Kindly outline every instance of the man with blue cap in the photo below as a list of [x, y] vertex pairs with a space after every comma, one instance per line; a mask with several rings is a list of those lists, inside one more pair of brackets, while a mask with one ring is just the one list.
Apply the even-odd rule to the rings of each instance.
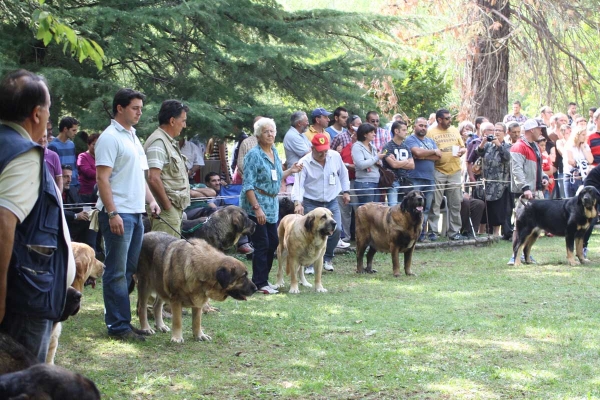
[[323, 108], [315, 108], [311, 113], [311, 124], [306, 132], [304, 133], [310, 142], [316, 134], [321, 133], [326, 134], [329, 143], [331, 140], [330, 135], [325, 130], [329, 125], [329, 116], [332, 114]]

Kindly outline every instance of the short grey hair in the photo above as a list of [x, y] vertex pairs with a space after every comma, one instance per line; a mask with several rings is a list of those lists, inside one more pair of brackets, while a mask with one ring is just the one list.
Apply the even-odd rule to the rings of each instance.
[[254, 134], [258, 139], [262, 134], [263, 128], [266, 127], [272, 127], [275, 131], [275, 136], [277, 132], [275, 121], [272, 119], [263, 117], [256, 121], [254, 125]]
[[303, 111], [296, 111], [291, 115], [290, 120], [291, 126], [295, 127], [299, 121], [300, 122], [305, 116], [308, 120], [307, 114]]

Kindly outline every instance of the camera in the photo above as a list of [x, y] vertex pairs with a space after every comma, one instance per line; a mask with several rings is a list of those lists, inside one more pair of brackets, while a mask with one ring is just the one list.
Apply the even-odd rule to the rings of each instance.
[[487, 137], [487, 141], [490, 142], [494, 141], [495, 139], [495, 135], [488, 135]]

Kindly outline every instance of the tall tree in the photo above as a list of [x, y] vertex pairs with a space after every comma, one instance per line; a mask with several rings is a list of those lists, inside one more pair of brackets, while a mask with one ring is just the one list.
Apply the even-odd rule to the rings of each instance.
[[440, 0], [429, 2], [390, 0], [386, 9], [403, 16], [408, 12], [425, 15], [422, 31], [409, 37], [413, 44], [424, 42], [432, 43], [449, 58], [454, 61], [450, 66], [455, 68], [458, 89], [461, 94], [459, 118], [472, 118], [477, 115], [485, 115], [496, 120], [508, 110], [508, 98], [516, 93], [528, 97], [536, 107], [545, 104], [561, 109], [570, 101], [577, 101], [581, 106], [582, 99], [598, 104], [600, 83], [596, 77], [599, 71], [595, 64], [600, 57], [600, 48], [596, 45], [597, 33], [600, 29], [600, 15], [597, 11], [597, 2], [586, 0]]
[[106, 60], [101, 72], [90, 62], [81, 64], [62, 53], [62, 47], [54, 43], [44, 43], [26, 34], [32, 27], [28, 21], [14, 23], [3, 18], [0, 34], [0, 69], [23, 67], [43, 72], [50, 80], [55, 103], [54, 114], [73, 113], [83, 120], [84, 126], [99, 129], [105, 126], [112, 95], [119, 86], [131, 86], [148, 94], [146, 114], [139, 125], [141, 132], [149, 132], [156, 123], [155, 115], [160, 102], [167, 98], [177, 98], [191, 105], [188, 131], [208, 136], [223, 136], [232, 132], [235, 126], [249, 125], [255, 115], [275, 116], [280, 125], [286, 126], [289, 112], [297, 108], [308, 109], [318, 106], [333, 107], [342, 104], [357, 111], [372, 107], [373, 102], [356, 83], [385, 73], [379, 60], [397, 46], [388, 30], [398, 19], [345, 13], [327, 10], [287, 12], [274, 0], [225, 0], [214, 2], [199, 0], [170, 0], [147, 2], [132, 0], [50, 0], [43, 6], [85, 37], [95, 41], [104, 49]]

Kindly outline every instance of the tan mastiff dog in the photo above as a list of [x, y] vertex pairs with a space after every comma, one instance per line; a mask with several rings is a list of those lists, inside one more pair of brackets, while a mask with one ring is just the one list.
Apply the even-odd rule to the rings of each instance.
[[291, 275], [291, 283], [289, 293], [299, 293], [298, 274], [300, 275], [300, 283], [308, 288], [312, 286], [305, 279], [303, 266], [314, 264], [315, 272], [315, 288], [317, 292], [327, 292], [321, 281], [323, 262], [323, 257], [326, 250], [327, 240], [335, 231], [336, 225], [332, 212], [326, 208], [319, 207], [303, 216], [295, 214], [287, 215], [281, 220], [278, 228], [279, 244], [277, 251], [278, 260], [277, 287], [284, 287], [283, 270], [285, 264], [287, 274]]
[[201, 325], [202, 307], [210, 300], [223, 301], [228, 297], [243, 301], [258, 290], [248, 277], [247, 268], [242, 262], [219, 251], [201, 239], [184, 240], [175, 238], [163, 232], [151, 232], [144, 235], [137, 271], [138, 285], [138, 313], [141, 329], [149, 334], [155, 334], [148, 324], [147, 313], [148, 297], [152, 294], [158, 295], [153, 308], [155, 317], [156, 329], [166, 333], [170, 329], [163, 323], [162, 308], [165, 301], [171, 303], [172, 317], [172, 342], [182, 343], [182, 307], [192, 307], [192, 328], [194, 340], [212, 340], [203, 331]]

